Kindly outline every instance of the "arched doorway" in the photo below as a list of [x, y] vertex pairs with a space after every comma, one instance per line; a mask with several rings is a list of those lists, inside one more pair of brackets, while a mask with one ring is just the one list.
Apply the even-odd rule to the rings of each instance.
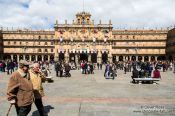
[[151, 56], [151, 61], [155, 61], [155, 56]]
[[13, 61], [17, 62], [17, 55], [13, 55]]
[[132, 61], [136, 61], [136, 56], [132, 56], [131, 59]]
[[169, 56], [168, 59], [169, 61], [173, 61], [173, 57], [171, 56]]
[[61, 51], [59, 54], [59, 61], [64, 61], [64, 53]]
[[116, 61], [116, 56], [113, 56], [112, 58], [112, 62], [115, 63]]
[[42, 56], [40, 55], [38, 55], [38, 61], [42, 61]]
[[29, 60], [29, 55], [25, 55], [25, 59], [28, 60]]
[[81, 53], [80, 54], [80, 59], [78, 60], [83, 61], [88, 61], [88, 54], [83, 52]]
[[19, 60], [23, 60], [23, 55], [20, 55], [19, 58]]
[[44, 61], [48, 61], [48, 56], [46, 55], [44, 55]]
[[138, 61], [142, 61], [142, 59], [143, 61], [142, 56], [138, 56]]
[[123, 61], [123, 56], [119, 56], [119, 61]]
[[51, 55], [50, 57], [50, 61], [54, 61], [54, 55]]
[[148, 61], [149, 60], [148, 56], [144, 56], [144, 61]]
[[70, 53], [69, 56], [69, 62], [75, 62], [75, 53]]
[[158, 55], [157, 60], [162, 60], [162, 58], [163, 57], [159, 56]]
[[92, 53], [91, 56], [91, 62], [93, 63], [97, 63], [97, 53]]
[[30, 60], [35, 61], [36, 61], [36, 59], [35, 55], [32, 55], [32, 59]]
[[102, 61], [103, 63], [107, 63], [108, 59], [108, 53], [107, 55], [106, 50], [102, 55]]

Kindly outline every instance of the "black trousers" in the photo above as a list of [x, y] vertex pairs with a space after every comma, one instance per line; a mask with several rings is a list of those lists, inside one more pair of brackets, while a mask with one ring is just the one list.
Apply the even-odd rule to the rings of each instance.
[[45, 115], [44, 111], [43, 102], [42, 104], [42, 99], [40, 97], [39, 99], [35, 99], [35, 104], [39, 112], [40, 116], [45, 116], [44, 113]]
[[15, 106], [17, 114], [17, 116], [27, 116], [28, 114], [31, 110], [31, 105], [26, 106], [22, 106], [20, 107], [16, 105]]

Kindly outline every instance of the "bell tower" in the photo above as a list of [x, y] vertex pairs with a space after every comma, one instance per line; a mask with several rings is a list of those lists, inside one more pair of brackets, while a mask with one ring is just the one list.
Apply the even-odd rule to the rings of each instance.
[[74, 24], [81, 25], [91, 25], [92, 23], [91, 18], [91, 14], [87, 12], [83, 12], [85, 11], [81, 12], [80, 12], [76, 14], [76, 23]]

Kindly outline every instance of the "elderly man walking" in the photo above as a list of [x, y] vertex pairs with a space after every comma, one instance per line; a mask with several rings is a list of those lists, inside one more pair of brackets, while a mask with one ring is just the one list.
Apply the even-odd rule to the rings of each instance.
[[27, 116], [31, 109], [31, 105], [33, 102], [34, 95], [33, 94], [33, 88], [29, 73], [28, 74], [29, 64], [27, 61], [23, 60], [21, 60], [19, 64], [19, 66], [18, 70], [13, 73], [12, 74], [9, 81], [8, 85], [7, 94], [8, 102], [9, 100], [11, 104], [15, 105], [16, 110], [17, 114], [17, 116]]
[[37, 108], [39, 112], [40, 116], [44, 116], [45, 115], [44, 110], [43, 104], [42, 101], [42, 97], [44, 96], [44, 92], [42, 84], [42, 81], [46, 79], [45, 78], [44, 76], [40, 71], [40, 65], [38, 63], [34, 63], [32, 68], [29, 72], [31, 77], [31, 79], [33, 86], [35, 101], [34, 101]]

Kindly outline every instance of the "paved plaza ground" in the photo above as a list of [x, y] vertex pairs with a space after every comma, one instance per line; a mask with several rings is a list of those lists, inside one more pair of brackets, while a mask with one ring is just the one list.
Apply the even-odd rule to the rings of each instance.
[[[52, 74], [54, 77], [54, 83], [47, 83], [47, 82], [43, 84], [45, 91], [45, 96], [43, 99], [45, 109], [49, 116], [175, 116], [175, 74], [171, 71], [165, 72], [161, 72], [162, 80], [156, 84], [134, 84], [130, 83], [131, 79], [131, 73], [124, 74], [123, 71], [118, 70], [118, 76], [115, 80], [109, 79], [106, 80], [103, 76], [104, 71], [99, 70], [95, 70], [95, 74], [89, 75], [82, 75], [79, 70], [75, 70], [71, 71], [72, 77], [70, 78], [59, 78], [54, 76], [55, 74], [54, 70], [52, 70]], [[0, 116], [6, 116], [7, 111], [10, 105], [6, 99], [6, 93], [7, 83], [9, 78], [10, 77], [3, 73], [0, 73]], [[38, 116], [37, 109], [33, 103], [32, 109], [29, 116]], [[15, 108], [13, 106], [9, 116], [16, 116]]]

